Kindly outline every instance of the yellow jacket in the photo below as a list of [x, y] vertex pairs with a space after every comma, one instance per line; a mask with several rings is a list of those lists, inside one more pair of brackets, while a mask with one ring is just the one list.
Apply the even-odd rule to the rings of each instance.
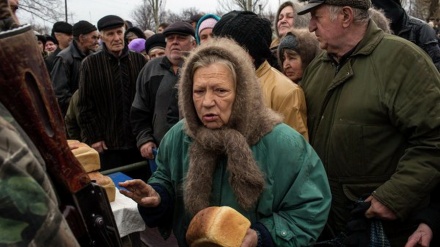
[[307, 115], [307, 111], [305, 97], [302, 88], [293, 82], [279, 71], [274, 68], [266, 61], [256, 71], [257, 76], [260, 80], [264, 101], [266, 106], [283, 115], [285, 123], [290, 126], [303, 135], [306, 140], [308, 140]]

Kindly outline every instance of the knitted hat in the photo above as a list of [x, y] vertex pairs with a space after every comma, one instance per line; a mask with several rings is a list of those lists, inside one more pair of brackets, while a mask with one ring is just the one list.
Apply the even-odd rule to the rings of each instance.
[[197, 44], [200, 44], [200, 32], [205, 29], [208, 28], [212, 28], [217, 24], [220, 19], [220, 17], [216, 15], [212, 14], [207, 14], [203, 16], [202, 16], [197, 24], [195, 31], [195, 36]]
[[72, 25], [66, 22], [60, 21], [55, 23], [54, 24], [52, 30], [52, 35], [53, 37], [55, 32], [62, 33], [70, 35], [72, 34]]
[[163, 32], [164, 36], [167, 37], [168, 35], [175, 34], [179, 34], [189, 36], [187, 35], [195, 36], [195, 32], [193, 26], [187, 22], [181, 21], [177, 22], [176, 22], [168, 26]]
[[221, 37], [229, 37], [233, 39], [238, 43], [245, 48], [255, 61], [256, 68], [265, 60], [271, 57], [271, 52], [269, 48], [271, 43], [272, 37], [271, 23], [269, 20], [260, 17], [254, 13], [249, 11], [232, 11], [223, 16], [215, 26], [213, 30], [213, 35]]
[[300, 56], [303, 70], [307, 67], [310, 63], [319, 53], [321, 51], [319, 47], [319, 42], [314, 34], [310, 33], [308, 29], [294, 29], [287, 33], [280, 41], [277, 51], [278, 62], [281, 69], [285, 58], [283, 53], [287, 50], [291, 50], [295, 52]]
[[150, 50], [156, 47], [160, 47], [165, 48], [166, 46], [165, 36], [161, 33], [158, 33], [153, 35], [145, 41], [145, 50], [148, 54]]
[[210, 28], [212, 29], [218, 21], [216, 19], [212, 18], [209, 18], [205, 20], [200, 24], [198, 31], [199, 36], [201, 32], [202, 31], [205, 29]]
[[367, 10], [371, 7], [371, 1], [369, 0], [310, 0], [305, 6], [298, 10], [297, 14], [300, 15], [305, 14], [309, 12], [313, 9], [323, 4], [325, 4], [337, 6], [347, 6], [360, 9]]
[[146, 40], [142, 38], [135, 38], [137, 39], [133, 39], [128, 45], [129, 50], [136, 51], [134, 52], [140, 53], [145, 50], [145, 44]]
[[291, 33], [287, 33], [287, 35], [281, 39], [280, 43], [278, 47], [278, 51], [282, 52], [284, 49], [288, 49], [296, 51], [298, 51], [298, 41], [296, 36]]
[[118, 16], [114, 15], [108, 15], [103, 17], [98, 21], [97, 25], [99, 30], [100, 31], [113, 28], [120, 27], [124, 26], [125, 24], [124, 20]]
[[82, 33], [83, 35], [97, 30], [97, 28], [93, 25], [87, 21], [86, 21], [83, 20], [78, 22], [73, 25], [73, 36], [77, 37], [81, 35]]

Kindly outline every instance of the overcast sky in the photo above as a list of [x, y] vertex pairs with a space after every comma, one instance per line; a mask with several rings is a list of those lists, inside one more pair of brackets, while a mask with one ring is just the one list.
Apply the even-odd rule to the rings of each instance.
[[[141, 5], [142, 0], [67, 0], [68, 11], [69, 15], [67, 20], [72, 24], [80, 20], [86, 20], [95, 25], [100, 18], [106, 15], [112, 14], [117, 15], [125, 19], [132, 20], [131, 13], [137, 7]], [[218, 8], [218, 0], [166, 0], [166, 4], [165, 9], [169, 10], [175, 13], [180, 13], [181, 10], [193, 7], [202, 12], [209, 13], [214, 13]], [[285, 0], [268, 0], [267, 8], [275, 12], [280, 4]], [[54, 23], [41, 23], [46, 26], [51, 27]], [[23, 16], [26, 20], [30, 16]], [[62, 8], [64, 11], [64, 4]], [[64, 0], [60, 1], [64, 3]], [[18, 13], [20, 19], [20, 13]]]

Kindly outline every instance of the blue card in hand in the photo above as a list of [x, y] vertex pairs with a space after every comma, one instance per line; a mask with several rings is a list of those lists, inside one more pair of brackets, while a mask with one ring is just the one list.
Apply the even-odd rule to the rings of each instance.
[[131, 180], [132, 178], [121, 172], [117, 172], [108, 175], [113, 181], [115, 185], [118, 190], [122, 189], [126, 189], [119, 186], [119, 182], [123, 182], [127, 180]]

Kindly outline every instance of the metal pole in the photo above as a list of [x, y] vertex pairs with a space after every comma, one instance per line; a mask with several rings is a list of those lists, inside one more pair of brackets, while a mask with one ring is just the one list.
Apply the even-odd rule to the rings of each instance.
[[68, 22], [68, 18], [67, 7], [67, 0], [65, 0], [65, 21]]

